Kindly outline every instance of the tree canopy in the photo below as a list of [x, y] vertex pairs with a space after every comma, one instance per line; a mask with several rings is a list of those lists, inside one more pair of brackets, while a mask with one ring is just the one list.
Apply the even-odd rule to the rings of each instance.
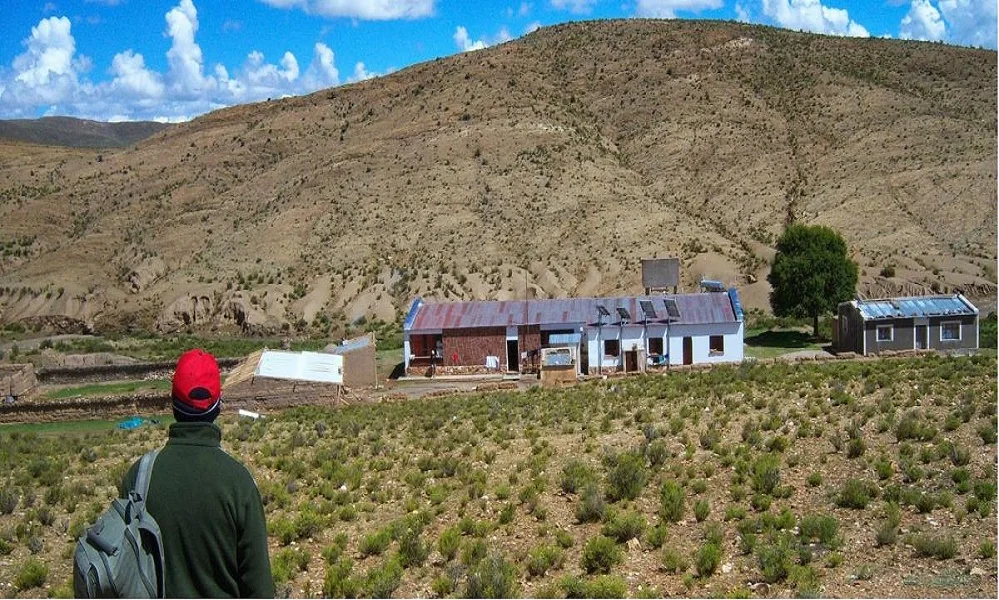
[[854, 295], [858, 277], [858, 267], [848, 256], [846, 243], [836, 231], [824, 226], [810, 226], [792, 223], [784, 232], [777, 242], [777, 250], [768, 279], [772, 287], [770, 302], [776, 316], [811, 317], [813, 321], [813, 334], [818, 338], [818, 318], [820, 314], [836, 311], [837, 304], [851, 299]]

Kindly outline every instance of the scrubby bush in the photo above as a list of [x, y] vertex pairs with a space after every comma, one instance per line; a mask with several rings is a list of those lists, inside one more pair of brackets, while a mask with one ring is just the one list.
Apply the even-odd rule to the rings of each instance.
[[685, 511], [685, 505], [684, 490], [679, 484], [671, 480], [663, 484], [660, 491], [660, 515], [666, 521], [675, 523], [681, 520]]
[[499, 553], [491, 553], [478, 562], [469, 572], [466, 584], [465, 597], [470, 598], [510, 598], [517, 597], [518, 593], [516, 582], [517, 576], [516, 568], [511, 564]]
[[689, 563], [684, 554], [674, 547], [669, 547], [664, 550], [662, 556], [662, 564], [665, 571], [672, 574], [677, 574], [685, 572], [689, 567]]
[[704, 499], [700, 499], [695, 502], [694, 511], [695, 518], [697, 522], [701, 522], [705, 520], [710, 513], [710, 503]]
[[709, 542], [701, 546], [696, 555], [695, 563], [698, 576], [703, 577], [707, 577], [713, 574], [719, 565], [721, 560], [721, 549], [720, 544]]
[[42, 586], [45, 584], [49, 573], [49, 567], [37, 559], [29, 558], [18, 571], [14, 579], [14, 586], [16, 590], [23, 591]]
[[601, 535], [588, 539], [584, 546], [581, 558], [581, 566], [588, 573], [609, 573], [614, 566], [621, 562], [623, 557], [621, 548], [617, 545], [613, 539]]
[[776, 534], [768, 537], [766, 541], [756, 543], [755, 552], [764, 581], [768, 583], [774, 583], [787, 577], [791, 568], [794, 552], [793, 546], [788, 535]]
[[834, 549], [840, 545], [841, 541], [839, 537], [839, 522], [834, 516], [818, 514], [809, 514], [802, 518], [799, 527], [799, 534], [804, 541], [817, 540], [826, 546], [827, 548]]
[[926, 534], [916, 534], [907, 536], [906, 542], [914, 548], [917, 556], [926, 557], [931, 557], [941, 560], [952, 558], [956, 555], [957, 545], [953, 537], [946, 535], [934, 536]]
[[596, 484], [592, 482], [586, 484], [581, 494], [579, 503], [576, 507], [575, 512], [576, 519], [581, 523], [601, 521], [605, 513], [606, 509], [606, 504]]
[[390, 598], [392, 594], [399, 586], [403, 573], [403, 568], [397, 559], [394, 557], [388, 560], [382, 565], [374, 567], [367, 572], [364, 578], [362, 588], [364, 596], [374, 598]]
[[560, 547], [546, 544], [532, 548], [528, 553], [526, 565], [529, 574], [533, 577], [539, 577], [545, 575], [549, 570], [560, 568], [564, 562], [564, 552]]
[[438, 540], [438, 550], [443, 557], [447, 560], [453, 559], [459, 549], [461, 538], [460, 530], [457, 527], [453, 526], [442, 531]]
[[607, 476], [607, 498], [613, 502], [624, 499], [633, 500], [639, 495], [644, 487], [647, 477], [644, 457], [641, 453], [628, 451], [618, 454], [614, 459]]
[[767, 495], [772, 495], [779, 485], [781, 480], [780, 473], [780, 456], [773, 454], [763, 454], [753, 463], [752, 480], [752, 485], [755, 492]]
[[575, 493], [583, 488], [587, 484], [593, 481], [595, 477], [590, 467], [582, 461], [577, 459], [572, 459], [563, 467], [559, 485], [564, 493]]
[[851, 478], [843, 486], [840, 490], [836, 499], [836, 503], [839, 507], [843, 508], [864, 509], [873, 497], [877, 495], [877, 488], [870, 483]]
[[647, 522], [644, 516], [638, 512], [630, 511], [614, 511], [607, 518], [602, 528], [602, 534], [612, 538], [619, 542], [625, 542], [633, 538], [639, 538], [642, 534], [647, 526]]

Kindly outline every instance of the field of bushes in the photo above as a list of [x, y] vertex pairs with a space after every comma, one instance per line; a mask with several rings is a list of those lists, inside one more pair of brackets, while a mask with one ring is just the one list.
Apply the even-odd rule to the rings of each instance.
[[[254, 422], [226, 414], [220, 421], [227, 451], [244, 461], [255, 475], [267, 510], [273, 572], [279, 595], [355, 597], [621, 597], [700, 596], [996, 597], [996, 357], [992, 355], [719, 367], [706, 371], [594, 381], [566, 389], [460, 395], [335, 409], [296, 408]], [[0, 596], [71, 596], [71, 557], [75, 539], [106, 506], [130, 462], [165, 439], [165, 423], [130, 431], [73, 427], [35, 432], [0, 426]]]

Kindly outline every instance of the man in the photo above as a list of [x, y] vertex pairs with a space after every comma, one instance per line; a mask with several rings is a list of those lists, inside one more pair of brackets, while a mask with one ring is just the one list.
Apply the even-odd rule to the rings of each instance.
[[[239, 462], [221, 450], [221, 430], [213, 423], [221, 410], [221, 385], [218, 364], [211, 354], [198, 349], [186, 352], [179, 359], [172, 381], [172, 404], [176, 423], [170, 426], [168, 441], [157, 457], [153, 467], [146, 505], [148, 513], [156, 520], [161, 530], [165, 563], [165, 593], [168, 598], [275, 597], [269, 561], [265, 517], [259, 492], [249, 471]], [[122, 498], [134, 485], [138, 468], [137, 462], [130, 469], [121, 484]]]

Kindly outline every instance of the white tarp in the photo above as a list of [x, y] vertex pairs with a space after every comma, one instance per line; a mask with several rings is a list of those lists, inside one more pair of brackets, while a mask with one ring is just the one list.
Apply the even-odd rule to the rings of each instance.
[[253, 374], [258, 377], [326, 383], [343, 384], [343, 357], [339, 355], [313, 352], [292, 352], [264, 350]]

